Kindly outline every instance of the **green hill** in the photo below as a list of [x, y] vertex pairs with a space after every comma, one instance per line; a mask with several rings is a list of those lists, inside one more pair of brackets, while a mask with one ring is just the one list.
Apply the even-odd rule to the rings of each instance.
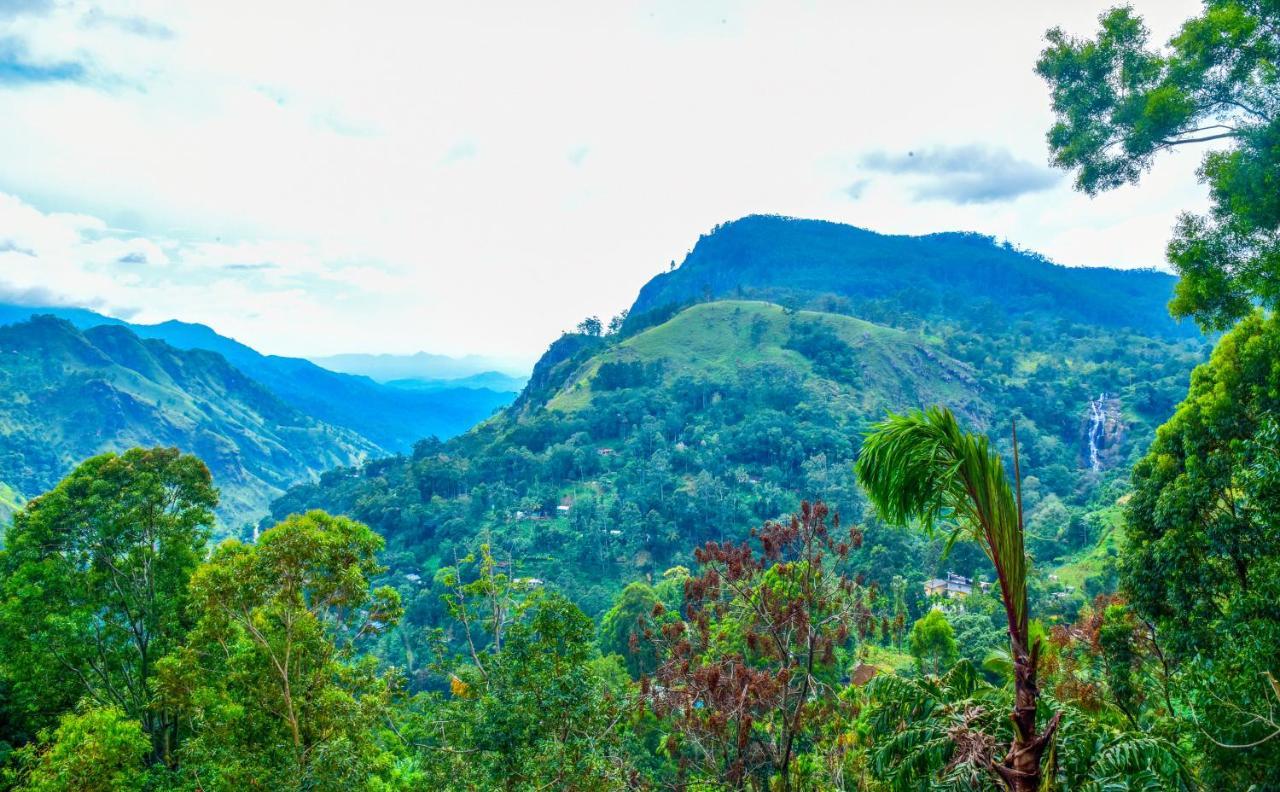
[[272, 499], [291, 485], [315, 478], [322, 470], [358, 462], [378, 451], [376, 446], [349, 430], [336, 428], [301, 413], [231, 365], [219, 354], [201, 350], [179, 350], [159, 341], [141, 339], [126, 327], [106, 325], [79, 331], [67, 321], [45, 316], [0, 328], [0, 385], [7, 397], [0, 406], [0, 510], [11, 512], [23, 498], [48, 490], [77, 463], [94, 454], [137, 446], [175, 446], [205, 459], [223, 496], [219, 515], [226, 526], [234, 528], [260, 515]]
[[[864, 506], [851, 470], [864, 431], [887, 411], [947, 403], [972, 427], [993, 433], [997, 447], [1008, 452], [1008, 420], [1018, 418], [1032, 551], [1046, 570], [1099, 540], [1089, 515], [1123, 486], [1128, 463], [1145, 448], [1167, 405], [1185, 390], [1190, 369], [1204, 354], [1203, 342], [1078, 325], [1048, 317], [1013, 324], [1003, 333], [983, 333], [936, 319], [908, 332], [836, 313], [789, 309], [758, 301], [727, 300], [694, 305], [634, 334], [597, 337], [570, 333], [555, 342], [536, 366], [525, 390], [512, 406], [459, 438], [417, 443], [413, 453], [324, 474], [317, 483], [295, 487], [273, 505], [273, 518], [316, 507], [366, 521], [389, 539], [387, 561], [409, 607], [405, 630], [446, 625], [431, 575], [486, 541], [512, 562], [515, 575], [538, 579], [569, 594], [591, 614], [603, 610], [624, 582], [659, 575], [672, 565], [693, 565], [692, 549], [709, 540], [741, 539], [762, 522], [793, 511], [800, 497], [821, 498], [868, 527], [867, 541], [853, 562], [881, 587], [902, 574], [917, 592], [921, 581], [943, 570], [973, 573], [987, 563], [975, 548], [960, 545], [943, 567], [939, 546], [912, 532], [879, 527]], [[1106, 428], [1096, 435], [1098, 467], [1089, 456], [1091, 401], [1102, 405]], [[398, 662], [410, 663], [397, 639], [381, 650]]]
[[[745, 368], [758, 367], [797, 376], [810, 398], [827, 399], [833, 408], [852, 414], [878, 414], [890, 406], [945, 402], [958, 411], [982, 419], [973, 368], [939, 354], [936, 346], [910, 334], [845, 316], [807, 311], [791, 311], [763, 302], [725, 301], [692, 306], [663, 324], [635, 335], [593, 357], [545, 407], [570, 412], [586, 408], [593, 394], [632, 383], [618, 380], [629, 369], [649, 367], [661, 377], [652, 383], [670, 386], [683, 378], [730, 379]], [[793, 340], [797, 331], [832, 337], [847, 347], [846, 355], [854, 365], [833, 370], [820, 352], [811, 359]]]

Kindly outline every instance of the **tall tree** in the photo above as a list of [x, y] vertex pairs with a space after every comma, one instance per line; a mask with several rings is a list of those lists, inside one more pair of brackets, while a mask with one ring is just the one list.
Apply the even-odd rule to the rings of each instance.
[[917, 660], [921, 668], [927, 667], [930, 673], [936, 676], [949, 667], [958, 659], [958, 651], [953, 628], [941, 610], [935, 608], [914, 624], [910, 634], [910, 645], [911, 653]]
[[1275, 607], [1280, 598], [1280, 372], [1280, 316], [1255, 313], [1222, 338], [1208, 363], [1195, 370], [1187, 398], [1159, 431], [1146, 456], [1134, 467], [1134, 492], [1128, 506], [1121, 581], [1136, 610], [1153, 624], [1186, 675], [1184, 687], [1191, 695], [1200, 727], [1197, 731], [1219, 774], [1241, 789], [1253, 784], [1280, 786], [1280, 721], [1272, 714], [1280, 704], [1271, 680], [1280, 677], [1280, 620]]
[[[990, 446], [986, 437], [962, 431], [949, 409], [934, 407], [925, 412], [889, 416], [869, 432], [856, 464], [857, 476], [880, 515], [888, 522], [901, 525], [918, 523], [931, 533], [943, 524], [949, 528], [948, 548], [963, 536], [978, 542], [995, 567], [1005, 609], [1015, 674], [1014, 733], [1011, 748], [1001, 763], [990, 767], [1013, 792], [1031, 792], [1040, 788], [1043, 756], [1052, 742], [1062, 713], [1055, 713], [1042, 730], [1037, 730], [1037, 669], [1041, 648], [1040, 640], [1031, 640], [1027, 596], [1027, 569], [1021, 499], [1009, 485], [1001, 458]], [[1019, 478], [1016, 433], [1014, 439], [1015, 478]]]
[[177, 735], [177, 721], [172, 712], [152, 705], [156, 661], [177, 647], [192, 623], [187, 583], [203, 554], [217, 500], [208, 469], [199, 460], [170, 448], [101, 455], [80, 465], [52, 491], [30, 502], [15, 518], [0, 554], [0, 658], [18, 699], [32, 716], [42, 721], [83, 697], [99, 705], [116, 707], [128, 717], [139, 720], [153, 743], [152, 760], [168, 757]]
[[[424, 695], [418, 698], [423, 717], [410, 717], [404, 731], [419, 748], [429, 775], [455, 788], [523, 790], [528, 789], [616, 789], [625, 787], [626, 764], [621, 755], [621, 725], [634, 708], [628, 706], [629, 679], [616, 658], [601, 659], [593, 643], [595, 624], [563, 595], [534, 589], [521, 597], [507, 613], [501, 645], [491, 640], [479, 654], [484, 668], [469, 663], [465, 656], [450, 664], [451, 696], [447, 701]], [[491, 631], [493, 621], [484, 620]]]
[[363, 784], [380, 770], [385, 758], [377, 740], [396, 681], [379, 673], [372, 657], [355, 658], [356, 643], [393, 627], [401, 612], [398, 594], [389, 588], [370, 589], [370, 578], [384, 571], [376, 559], [383, 540], [366, 526], [349, 519], [314, 511], [292, 516], [262, 534], [255, 546], [228, 540], [193, 575], [190, 588], [200, 619], [183, 648], [163, 663], [160, 688], [165, 702], [179, 711], [195, 733], [180, 753], [183, 774], [195, 780], [198, 788], [226, 789], [257, 784], [274, 789], [335, 789]]
[[1074, 39], [1055, 27], [1036, 69], [1050, 84], [1056, 121], [1047, 135], [1056, 165], [1075, 171], [1077, 187], [1091, 195], [1139, 180], [1160, 153], [1182, 146], [1214, 144], [1202, 161], [1199, 177], [1208, 186], [1212, 205], [1206, 215], [1182, 214], [1168, 248], [1168, 258], [1181, 275], [1171, 309], [1176, 317], [1194, 317], [1204, 328], [1225, 329], [1250, 311], [1255, 300], [1272, 307], [1280, 303], [1280, 68], [1280, 7], [1272, 0], [1206, 0], [1203, 14], [1187, 21], [1164, 49], [1149, 48], [1149, 31], [1127, 5], [1102, 15], [1096, 39]]

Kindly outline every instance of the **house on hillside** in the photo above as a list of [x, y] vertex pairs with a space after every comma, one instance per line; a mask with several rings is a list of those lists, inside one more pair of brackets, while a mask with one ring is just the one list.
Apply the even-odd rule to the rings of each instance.
[[924, 583], [924, 590], [927, 597], [942, 596], [955, 598], [969, 595], [973, 590], [973, 581], [969, 578], [949, 572], [945, 579], [937, 578], [929, 580]]

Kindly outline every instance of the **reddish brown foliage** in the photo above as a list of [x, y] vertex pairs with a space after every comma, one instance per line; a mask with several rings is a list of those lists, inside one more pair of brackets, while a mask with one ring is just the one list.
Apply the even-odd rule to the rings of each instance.
[[836, 697], [824, 690], [841, 676], [835, 665], [839, 649], [850, 650], [852, 633], [865, 637], [875, 624], [862, 587], [839, 569], [851, 550], [862, 546], [862, 532], [856, 526], [842, 533], [838, 515], [831, 515], [824, 504], [804, 502], [799, 513], [786, 522], [769, 522], [752, 532], [753, 543], [709, 542], [694, 551], [702, 573], [685, 581], [686, 620], [664, 624], [656, 636], [652, 627], [645, 631], [660, 645], [665, 658], [651, 679], [642, 683], [648, 703], [658, 715], [668, 718], [681, 739], [667, 747], [702, 772], [738, 786], [748, 777], [765, 778], [778, 772], [786, 785], [797, 734], [818, 729]]

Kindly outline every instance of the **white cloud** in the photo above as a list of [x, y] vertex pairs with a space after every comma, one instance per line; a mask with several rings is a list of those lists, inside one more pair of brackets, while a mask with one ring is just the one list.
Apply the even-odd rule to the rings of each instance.
[[[868, 152], [979, 145], [1032, 165], [1046, 160], [1047, 91], [1031, 70], [1045, 29], [1056, 24], [1088, 34], [1107, 0], [1069, 6], [996, 0], [982, 4], [765, 3], [575, 2], [490, 4], [140, 1], [97, 4], [73, 1], [0, 20], [0, 35], [18, 36], [43, 63], [91, 63], [83, 79], [0, 87], [0, 153], [0, 198], [0, 282], [139, 311], [144, 318], [202, 321], [273, 353], [433, 350], [531, 356], [589, 312], [605, 316], [626, 306], [640, 286], [715, 224], [754, 211], [826, 218], [899, 234], [963, 229], [995, 234], [1071, 264], [1157, 265], [1177, 211], [1203, 200], [1188, 157], [1157, 166], [1148, 184], [1091, 200], [1070, 191], [1068, 179], [1011, 203], [963, 204], [915, 200], [919, 186], [866, 169]], [[1192, 0], [1138, 3], [1160, 37], [1198, 8]]]

